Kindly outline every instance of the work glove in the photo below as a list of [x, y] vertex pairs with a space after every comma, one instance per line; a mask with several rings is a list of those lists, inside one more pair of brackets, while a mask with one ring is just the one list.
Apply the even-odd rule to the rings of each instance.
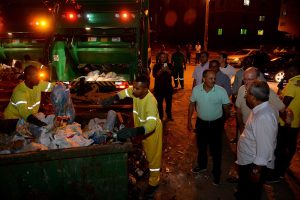
[[28, 122], [35, 125], [40, 127], [48, 125], [46, 123], [40, 120], [32, 114], [27, 117], [27, 122]]
[[102, 100], [101, 105], [102, 103], [102, 106], [106, 107], [111, 105], [115, 103], [114, 102], [119, 100], [119, 96], [117, 95], [110, 97], [106, 99]]
[[138, 135], [144, 135], [145, 131], [144, 127], [140, 126], [142, 127], [132, 128], [124, 128], [118, 131], [117, 134], [117, 139], [120, 141], [126, 141], [126, 139], [130, 137], [134, 137]]

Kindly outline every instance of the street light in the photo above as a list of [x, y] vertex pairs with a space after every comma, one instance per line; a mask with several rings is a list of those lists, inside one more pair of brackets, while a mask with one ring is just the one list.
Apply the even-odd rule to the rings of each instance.
[[208, 31], [209, 15], [209, 1], [211, 0], [204, 0], [206, 1], [205, 14], [205, 25], [204, 40], [204, 50], [207, 51], [208, 47]]

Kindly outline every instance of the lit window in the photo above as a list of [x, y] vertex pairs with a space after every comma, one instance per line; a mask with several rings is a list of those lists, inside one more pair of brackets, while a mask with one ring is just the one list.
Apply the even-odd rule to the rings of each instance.
[[249, 6], [250, 4], [250, 0], [244, 0], [244, 4], [245, 6]]
[[241, 29], [240, 32], [241, 35], [246, 35], [247, 33], [247, 29]]
[[217, 33], [219, 34], [217, 35], [222, 35], [223, 33], [223, 32], [222, 28], [218, 28]]
[[258, 30], [257, 35], [262, 36], [264, 34], [264, 30], [263, 29], [259, 29], [261, 30]]
[[265, 16], [259, 16], [259, 21], [265, 21]]

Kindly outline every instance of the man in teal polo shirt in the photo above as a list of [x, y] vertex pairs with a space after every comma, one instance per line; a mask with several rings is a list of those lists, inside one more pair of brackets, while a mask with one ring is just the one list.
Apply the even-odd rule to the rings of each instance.
[[206, 171], [207, 167], [207, 146], [209, 146], [210, 151], [213, 161], [213, 167], [212, 171], [213, 177], [213, 184], [217, 186], [220, 182], [221, 170], [222, 144], [222, 135], [224, 124], [224, 115], [226, 118], [229, 116], [230, 108], [230, 102], [229, 98], [225, 89], [215, 84], [216, 78], [216, 73], [212, 70], [205, 70], [203, 73], [203, 83], [193, 88], [192, 95], [190, 98], [190, 101], [188, 113], [188, 128], [191, 132], [193, 129], [191, 121], [194, 109], [196, 108], [197, 113], [196, 128], [196, 135], [198, 150], [198, 166], [192, 169], [192, 173], [198, 173]]

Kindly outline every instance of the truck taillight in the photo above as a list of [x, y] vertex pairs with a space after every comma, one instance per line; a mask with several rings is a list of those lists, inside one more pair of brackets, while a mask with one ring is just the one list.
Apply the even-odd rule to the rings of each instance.
[[50, 21], [49, 19], [41, 18], [37, 18], [30, 22], [30, 23], [34, 28], [34, 29], [42, 31], [45, 30], [49, 29], [50, 24], [49, 26]]
[[116, 13], [115, 16], [117, 18], [119, 18], [124, 21], [131, 20], [129, 19], [135, 18], [135, 14], [127, 12], [128, 11], [121, 11], [120, 13]]
[[76, 19], [80, 18], [80, 15], [76, 12], [72, 11], [68, 11], [70, 12], [65, 12], [67, 13], [63, 14], [63, 18], [66, 18], [67, 20], [72, 22], [78, 20]]
[[124, 89], [129, 87], [129, 83], [126, 81], [119, 81], [115, 82], [115, 85], [117, 89]]
[[126, 12], [122, 12], [124, 13], [121, 13], [121, 18], [123, 19], [127, 19], [129, 16], [130, 15]]

